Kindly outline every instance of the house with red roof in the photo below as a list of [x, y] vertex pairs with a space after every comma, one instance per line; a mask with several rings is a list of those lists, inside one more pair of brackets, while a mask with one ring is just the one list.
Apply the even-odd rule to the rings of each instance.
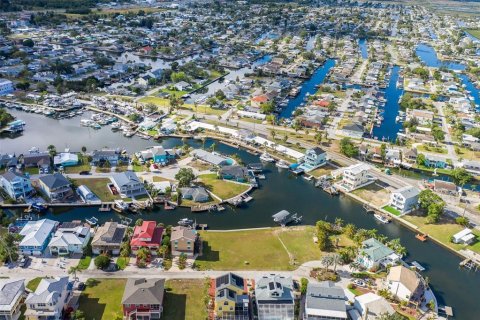
[[151, 54], [153, 50], [154, 49], [150, 46], [146, 46], [139, 49], [140, 53], [147, 55]]
[[158, 249], [161, 245], [163, 233], [163, 227], [157, 227], [156, 221], [143, 221], [142, 225], [135, 227], [134, 232], [132, 238], [130, 242], [131, 249], [134, 254], [142, 247], [148, 248], [151, 252], [152, 255], [156, 255]]
[[317, 100], [312, 103], [315, 105], [321, 107], [328, 108], [330, 104], [330, 102], [325, 100]]
[[255, 96], [251, 98], [251, 106], [254, 107], [258, 108], [262, 105], [260, 104], [266, 103], [270, 101], [270, 98], [265, 94], [262, 94]]

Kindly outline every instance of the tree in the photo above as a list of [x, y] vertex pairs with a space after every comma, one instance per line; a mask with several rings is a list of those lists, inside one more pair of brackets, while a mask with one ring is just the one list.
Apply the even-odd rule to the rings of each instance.
[[301, 287], [300, 290], [302, 295], [305, 295], [307, 291], [308, 284], [309, 282], [307, 278], [301, 278], [300, 283], [301, 283]]
[[110, 258], [106, 255], [103, 254], [98, 256], [94, 259], [94, 263], [97, 268], [102, 270], [107, 268], [110, 264]]
[[396, 312], [392, 314], [384, 313], [380, 315], [380, 316], [375, 319], [379, 320], [405, 320], [405, 317], [400, 314]]
[[345, 225], [343, 229], [343, 231], [346, 236], [351, 239], [355, 236], [356, 232], [356, 226], [350, 223], [346, 225]]
[[53, 157], [57, 154], [56, 147], [53, 145], [49, 145], [47, 148], [48, 151], [51, 157]]
[[181, 270], [185, 269], [187, 260], [187, 255], [185, 253], [181, 253], [178, 260], [179, 269]]
[[354, 157], [358, 155], [358, 147], [355, 145], [353, 143], [350, 138], [346, 137], [340, 141], [340, 152], [348, 157]]
[[325, 267], [325, 271], [328, 271], [329, 267], [333, 265], [334, 263], [334, 259], [332, 255], [328, 254], [324, 255], [323, 255], [320, 261], [321, 264]]
[[425, 165], [426, 158], [424, 154], [421, 153], [417, 155], [416, 162], [419, 165]]
[[463, 187], [464, 185], [473, 179], [473, 176], [467, 171], [463, 168], [456, 168], [452, 170], [451, 174], [453, 179], [455, 183], [456, 184]]
[[81, 153], [86, 153], [87, 149], [87, 147], [86, 146], [82, 146], [81, 151], [83, 152]]
[[315, 135], [315, 137], [314, 137], [316, 142], [320, 145], [321, 145], [323, 137], [321, 132], [317, 132]]
[[137, 226], [141, 226], [143, 223], [143, 219], [140, 218], [136, 220], [135, 225]]
[[77, 272], [81, 272], [81, 269], [77, 266], [73, 266], [69, 268], [68, 273], [69, 274], [73, 274], [74, 278], [75, 281], [77, 278]]
[[74, 320], [86, 320], [85, 315], [83, 311], [79, 309], [75, 310], [71, 315], [71, 319]]
[[179, 183], [179, 187], [188, 187], [191, 185], [192, 181], [196, 178], [192, 168], [181, 168], [175, 176], [175, 178], [178, 182]]
[[137, 266], [141, 268], [147, 267], [146, 266], [146, 264], [150, 255], [150, 251], [147, 248], [143, 247], [137, 251], [136, 259], [137, 257]]
[[18, 248], [15, 242], [15, 235], [11, 233], [7, 233], [0, 237], [0, 261], [5, 262], [13, 262], [17, 261], [19, 256], [18, 253]]

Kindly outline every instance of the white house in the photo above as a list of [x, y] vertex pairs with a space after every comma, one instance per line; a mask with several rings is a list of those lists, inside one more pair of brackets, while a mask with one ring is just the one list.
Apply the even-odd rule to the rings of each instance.
[[323, 149], [316, 147], [317, 148], [312, 148], [307, 150], [305, 154], [304, 161], [301, 165], [300, 167], [306, 172], [311, 171], [326, 164], [327, 160], [327, 155], [325, 151]]
[[21, 311], [22, 301], [24, 296], [25, 288], [24, 279], [16, 280], [6, 279], [2, 279], [0, 282], [0, 319], [5, 320], [18, 320], [21, 315]]
[[88, 244], [91, 237], [90, 229], [89, 227], [85, 227], [75, 223], [63, 223], [57, 230], [48, 245], [49, 250], [51, 254], [63, 255], [76, 254], [82, 254], [84, 249]]
[[357, 262], [365, 268], [368, 269], [373, 269], [382, 267], [386, 267], [388, 265], [393, 265], [402, 258], [392, 250], [374, 238], [370, 238], [362, 242], [362, 246], [357, 257]]
[[419, 189], [413, 186], [406, 186], [401, 188], [400, 188], [395, 191], [391, 193], [389, 205], [402, 213], [406, 213], [412, 210], [417, 206], [419, 197], [420, 191]]
[[25, 300], [25, 304], [27, 308], [25, 315], [26, 319], [33, 320], [42, 320], [46, 319], [53, 320], [58, 320], [63, 319], [63, 311], [66, 307], [72, 295], [72, 291], [69, 285], [69, 279], [67, 275], [66, 277], [43, 278], [40, 282], [35, 292], [29, 294]]
[[424, 283], [419, 275], [414, 271], [410, 269], [403, 266], [395, 266], [390, 268], [386, 281], [387, 287], [392, 296], [397, 298], [401, 300], [417, 302], [421, 302], [424, 294]]
[[342, 180], [339, 186], [343, 188], [347, 191], [352, 191], [356, 189], [366, 185], [374, 181], [373, 177], [369, 173], [370, 165], [363, 163], [360, 163], [353, 165], [343, 169]]
[[303, 320], [332, 319], [348, 319], [346, 308], [346, 297], [343, 289], [334, 285], [335, 283], [328, 281], [317, 283], [308, 283], [305, 302], [305, 307]]
[[143, 182], [139, 179], [135, 173], [130, 171], [125, 172], [117, 173], [112, 176], [111, 179], [114, 185], [122, 196], [129, 197], [143, 195], [147, 194], [147, 191], [145, 190]]
[[31, 255], [40, 255], [44, 252], [55, 229], [58, 225], [57, 221], [46, 219], [35, 221], [29, 221], [23, 228], [19, 233], [23, 238], [19, 245], [19, 250], [22, 254]]
[[293, 282], [291, 277], [286, 277], [279, 275], [272, 274], [270, 275], [266, 275], [256, 279], [255, 286], [255, 292], [258, 315], [259, 320], [281, 319], [286, 320], [294, 320], [294, 315], [295, 303], [293, 291]]
[[465, 229], [453, 235], [452, 242], [458, 244], [471, 244], [476, 238], [477, 237], [473, 234], [471, 229], [467, 228], [465, 228]]
[[33, 192], [34, 189], [32, 188], [30, 178], [24, 174], [14, 171], [8, 171], [0, 176], [0, 185], [8, 194], [12, 199], [22, 198], [26, 199], [29, 194]]
[[14, 91], [14, 89], [12, 81], [5, 79], [1, 78], [3, 79], [0, 79], [0, 96], [6, 95]]
[[359, 312], [363, 319], [373, 320], [378, 318], [382, 315], [387, 314], [391, 315], [395, 313], [395, 311], [391, 305], [382, 297], [370, 292], [359, 296], [355, 297], [354, 308]]

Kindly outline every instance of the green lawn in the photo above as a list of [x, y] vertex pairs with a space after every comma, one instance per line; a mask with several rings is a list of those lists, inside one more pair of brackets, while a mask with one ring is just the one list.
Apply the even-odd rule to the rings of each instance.
[[246, 184], [242, 184], [229, 181], [225, 180], [217, 179], [217, 175], [215, 173], [202, 175], [198, 177], [203, 185], [211, 192], [222, 199], [229, 199], [238, 195], [248, 190], [250, 186]]
[[116, 263], [120, 270], [124, 270], [128, 265], [129, 259], [128, 257], [124, 258], [126, 257], [120, 257], [118, 258]]
[[184, 95], [188, 93], [188, 91], [181, 91], [165, 89], [163, 89], [159, 91], [162, 92], [163, 92], [168, 94], [172, 96], [178, 97], [179, 98]]
[[80, 260], [77, 266], [81, 270], [87, 270], [90, 265], [92, 258], [91, 256], [85, 256], [84, 258], [80, 259]]
[[39, 169], [36, 167], [28, 167], [24, 169], [25, 174], [26, 173], [29, 173], [31, 175], [39, 174]]
[[[423, 216], [411, 215], [406, 215], [402, 217], [402, 218], [418, 226], [420, 231], [429, 235], [437, 239], [441, 242], [456, 250], [465, 249], [469, 249], [478, 253], [480, 253], [480, 242], [478, 241], [473, 243], [473, 245], [469, 245], [455, 244], [450, 241], [450, 237], [457, 233], [465, 228], [457, 224], [453, 221], [446, 218], [442, 218], [439, 223], [433, 224], [428, 224], [424, 221], [427, 219]], [[480, 239], [480, 231], [474, 229], [473, 232], [477, 237], [477, 240]]]
[[82, 293], [79, 302], [79, 309], [85, 312], [86, 319], [105, 320], [115, 319], [122, 316], [121, 307], [121, 301], [126, 283], [126, 279], [103, 279], [99, 280], [89, 279], [86, 289]]
[[465, 29], [466, 33], [467, 32], [474, 37], [480, 40], [480, 29]]
[[383, 207], [383, 209], [390, 213], [391, 213], [396, 216], [400, 216], [401, 214], [401, 212], [396, 209], [392, 207], [387, 205], [388, 206]]
[[104, 202], [111, 202], [116, 199], [120, 199], [120, 195], [113, 195], [110, 191], [107, 186], [108, 183], [111, 183], [110, 179], [106, 178], [77, 178], [79, 179], [74, 179], [78, 185], [85, 185]]
[[418, 151], [434, 153], [443, 154], [447, 154], [448, 152], [446, 148], [440, 147], [434, 147], [428, 146], [421, 145], [417, 146], [417, 148]]
[[38, 277], [29, 281], [26, 286], [29, 290], [34, 291], [36, 290], [40, 282], [43, 278], [44, 277]]
[[205, 319], [207, 315], [206, 309], [204, 303], [204, 291], [203, 293], [204, 280], [182, 280], [170, 280], [166, 281], [166, 291], [164, 299], [164, 312], [161, 318], [172, 320], [188, 320]]
[[64, 172], [68, 174], [74, 173], [78, 173], [82, 171], [90, 171], [91, 169], [91, 168], [90, 164], [86, 163], [87, 164], [82, 164], [74, 166], [70, 166], [64, 167]]
[[329, 175], [331, 172], [332, 171], [336, 169], [336, 168], [328, 164], [321, 167], [307, 173], [309, 174], [317, 178], [318, 178], [324, 175]]

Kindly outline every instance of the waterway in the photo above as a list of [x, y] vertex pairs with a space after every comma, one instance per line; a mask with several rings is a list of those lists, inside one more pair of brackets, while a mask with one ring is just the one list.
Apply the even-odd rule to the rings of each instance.
[[384, 110], [383, 117], [384, 119], [379, 127], [374, 126], [373, 132], [373, 136], [381, 140], [395, 141], [397, 134], [402, 127], [402, 123], [397, 122], [395, 121], [400, 107], [399, 102], [400, 97], [403, 93], [402, 89], [397, 88], [396, 84], [399, 77], [400, 66], [393, 66], [391, 75], [388, 86], [385, 91], [385, 97], [387, 100]]
[[317, 92], [317, 85], [322, 84], [329, 73], [330, 69], [334, 67], [336, 63], [334, 59], [328, 59], [323, 65], [316, 69], [311, 78], [307, 80], [302, 84], [301, 89], [299, 93], [295, 98], [291, 99], [281, 113], [279, 117], [286, 118], [291, 117], [296, 108], [303, 103], [305, 98], [309, 94], [311, 95]]
[[416, 51], [417, 56], [429, 67], [435, 67], [439, 68], [441, 67], [445, 67], [451, 70], [460, 71], [465, 70], [465, 65], [458, 62], [448, 61], [443, 61], [439, 59], [435, 50], [432, 46], [422, 43], [417, 46]]
[[367, 40], [364, 38], [358, 40], [358, 44], [360, 48], [361, 53], [361, 57], [364, 59], [367, 59], [368, 57], [368, 49]]

